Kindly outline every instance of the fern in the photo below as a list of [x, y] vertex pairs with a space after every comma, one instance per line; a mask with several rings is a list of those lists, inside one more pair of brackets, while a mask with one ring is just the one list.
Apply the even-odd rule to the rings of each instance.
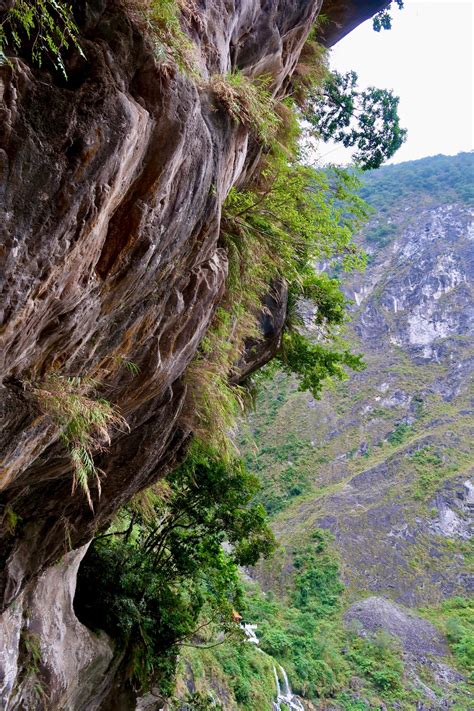
[[41, 67], [45, 58], [49, 59], [57, 70], [67, 77], [62, 55], [63, 51], [74, 45], [83, 57], [78, 37], [79, 33], [72, 14], [72, 7], [59, 0], [16, 0], [6, 14], [0, 25], [0, 63], [10, 63], [5, 51], [9, 45], [14, 51], [21, 51], [25, 44], [29, 46], [33, 63]]
[[95, 481], [99, 496], [101, 492], [100, 473], [94, 462], [93, 453], [107, 448], [111, 444], [110, 428], [128, 430], [127, 423], [114, 406], [104, 399], [90, 397], [97, 384], [94, 380], [77, 377], [67, 377], [57, 375], [49, 377], [43, 384], [34, 387], [33, 392], [43, 412], [50, 417], [61, 430], [60, 438], [68, 449], [73, 469], [73, 477], [72, 492], [78, 487], [84, 492], [91, 510], [93, 507], [90, 488], [91, 479]]

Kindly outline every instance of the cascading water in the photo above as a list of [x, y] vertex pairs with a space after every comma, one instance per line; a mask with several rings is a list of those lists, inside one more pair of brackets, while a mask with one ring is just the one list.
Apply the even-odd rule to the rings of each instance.
[[[273, 702], [273, 711], [283, 711], [287, 710], [294, 711], [305, 711], [304, 707], [297, 697], [293, 695], [285, 669], [278, 663], [279, 673], [275, 664], [273, 667], [277, 691], [277, 697], [275, 702]], [[263, 654], [262, 650], [258, 647], [259, 641], [255, 631], [258, 626], [249, 624], [240, 624], [247, 637], [247, 641], [253, 644], [257, 645], [257, 649]], [[280, 671], [283, 681], [283, 691], [279, 674]]]
[[[299, 699], [294, 696], [291, 690], [285, 669], [280, 665], [278, 665], [281, 674], [283, 678], [283, 692], [281, 687], [280, 678], [275, 665], [273, 665], [277, 689], [277, 698], [273, 705], [273, 711], [284, 711], [285, 708], [294, 711], [305, 711], [303, 706]], [[281, 708], [283, 704], [284, 709]]]

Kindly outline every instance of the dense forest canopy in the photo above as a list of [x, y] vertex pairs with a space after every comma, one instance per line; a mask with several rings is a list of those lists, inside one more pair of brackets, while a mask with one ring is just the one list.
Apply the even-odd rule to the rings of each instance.
[[378, 211], [384, 211], [392, 208], [398, 204], [402, 205], [403, 201], [420, 197], [433, 203], [445, 204], [458, 201], [469, 203], [474, 201], [474, 186], [472, 178], [474, 174], [474, 152], [467, 152], [452, 156], [439, 155], [394, 165], [383, 166], [377, 171], [365, 173], [362, 180], [361, 197]]

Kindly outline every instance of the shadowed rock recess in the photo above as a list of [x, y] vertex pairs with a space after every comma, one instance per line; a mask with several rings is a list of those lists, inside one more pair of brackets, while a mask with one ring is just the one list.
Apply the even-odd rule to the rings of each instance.
[[[246, 130], [213, 106], [207, 92], [190, 76], [157, 61], [149, 43], [127, 15], [127, 3], [95, 0], [74, 3], [85, 60], [72, 50], [66, 58], [68, 81], [32, 66], [25, 58], [15, 57], [1, 70], [4, 81], [1, 138], [2, 210], [4, 275], [2, 283], [1, 434], [0, 513], [15, 520], [0, 531], [0, 704], [9, 708], [34, 708], [38, 694], [25, 683], [20, 630], [28, 629], [39, 636], [51, 708], [99, 709], [107, 677], [113, 676], [112, 650], [107, 642], [91, 635], [75, 619], [72, 608], [76, 571], [86, 544], [134, 494], [161, 477], [180, 460], [191, 433], [185, 423], [186, 387], [182, 377], [207, 329], [224, 290], [227, 268], [226, 252], [218, 245], [221, 204], [233, 184], [246, 184], [257, 151]], [[240, 69], [251, 77], [266, 72], [273, 77], [272, 93], [281, 98], [312, 24], [320, 11], [334, 21], [326, 27], [325, 44], [331, 44], [342, 34], [346, 16], [350, 28], [387, 3], [348, 3], [301, 0], [235, 1], [201, 0], [183, 24], [195, 47], [201, 77]], [[114, 432], [111, 445], [98, 459], [97, 466], [103, 471], [101, 496], [91, 483], [93, 511], [81, 491], [71, 494], [72, 464], [53, 420], [40, 410], [32, 390], [54, 374], [94, 379], [100, 395], [119, 407], [131, 430]], [[257, 365], [272, 357], [267, 343]], [[275, 347], [279, 336], [264, 333]], [[274, 324], [281, 328], [282, 317], [275, 315]], [[246, 358], [245, 371], [255, 369]]]

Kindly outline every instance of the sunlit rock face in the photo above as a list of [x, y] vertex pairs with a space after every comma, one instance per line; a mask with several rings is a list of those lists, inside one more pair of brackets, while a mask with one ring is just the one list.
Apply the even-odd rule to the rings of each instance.
[[[246, 130], [213, 104], [204, 85], [157, 60], [150, 46], [124, 12], [125, 3], [93, 0], [76, 3], [85, 60], [73, 55], [67, 60], [68, 82], [31, 66], [24, 58], [12, 58], [12, 67], [4, 67], [1, 169], [7, 179], [2, 206], [4, 277], [2, 285], [1, 435], [0, 511], [15, 522], [0, 531], [0, 609], [5, 610], [7, 650], [0, 662], [4, 704], [17, 686], [9, 708], [21, 708], [22, 691], [18, 687], [20, 629], [29, 627], [21, 595], [34, 596], [34, 580], [71, 549], [84, 545], [132, 495], [158, 479], [182, 457], [190, 433], [182, 414], [187, 392], [183, 378], [226, 287], [227, 256], [218, 244], [221, 206], [232, 184], [245, 183], [257, 163], [258, 153]], [[195, 65], [204, 80], [212, 75], [241, 69], [249, 78], [264, 73], [272, 75], [274, 96], [282, 96], [323, 0], [282, 0], [234, 2], [204, 0], [183, 23], [196, 48]], [[56, 425], [42, 412], [31, 392], [34, 386], [55, 374], [94, 379], [100, 395], [119, 407], [131, 431], [115, 432], [110, 448], [96, 460], [103, 473], [101, 497], [92, 483], [93, 511], [80, 491], [71, 495], [72, 469]], [[47, 652], [56, 708], [93, 708], [82, 696], [64, 702], [55, 651]], [[337, 8], [337, 27], [345, 24], [340, 2], [324, 2], [324, 13], [330, 18]], [[273, 353], [278, 344], [278, 330], [267, 341], [259, 365]], [[385, 3], [359, 3], [359, 21]], [[72, 612], [64, 597], [62, 626], [67, 630]], [[284, 304], [279, 297], [275, 326], [281, 328]], [[45, 646], [55, 644], [50, 632], [39, 630]], [[69, 586], [72, 567], [56, 584]], [[75, 688], [74, 670], [69, 667], [67, 684]], [[250, 358], [246, 359], [245, 370], [254, 369]], [[77, 671], [88, 667], [84, 657]], [[102, 664], [109, 653], [101, 650]]]
[[[355, 291], [354, 298], [358, 305], [364, 302], [365, 307], [360, 317], [361, 322], [357, 329], [359, 334], [375, 341], [376, 334], [385, 333], [392, 344], [397, 345], [408, 351], [414, 359], [429, 360], [444, 357], [443, 341], [468, 335], [472, 330], [474, 323], [474, 309], [472, 301], [472, 276], [474, 272], [474, 251], [472, 245], [472, 228], [474, 212], [466, 206], [446, 205], [422, 211], [399, 236], [374, 272], [369, 285], [363, 285], [361, 291]], [[379, 349], [387, 346], [385, 339], [379, 339]], [[378, 298], [373, 292], [378, 289], [381, 293]]]
[[364, 355], [366, 369], [349, 375], [347, 382], [326, 389], [317, 402], [309, 393], [299, 393], [291, 380], [284, 375], [260, 397], [260, 410], [251, 417], [244, 433], [258, 448], [252, 460], [258, 462], [269, 510], [278, 512], [272, 521], [277, 537], [283, 542], [280, 566], [262, 564], [257, 573], [265, 589], [285, 590], [292, 573], [290, 553], [284, 552], [308, 537], [315, 526], [331, 531], [341, 562], [342, 577], [353, 599], [369, 593], [413, 608], [440, 604], [447, 597], [472, 595], [474, 582], [469, 570], [469, 538], [472, 534], [473, 492], [473, 409], [472, 405], [474, 298], [474, 265], [473, 214], [470, 187], [473, 164], [471, 153], [453, 157], [439, 156], [387, 167], [366, 177], [366, 195], [379, 210], [359, 237], [369, 256], [366, 271], [342, 276], [351, 305], [351, 320], [343, 334], [353, 350]]

